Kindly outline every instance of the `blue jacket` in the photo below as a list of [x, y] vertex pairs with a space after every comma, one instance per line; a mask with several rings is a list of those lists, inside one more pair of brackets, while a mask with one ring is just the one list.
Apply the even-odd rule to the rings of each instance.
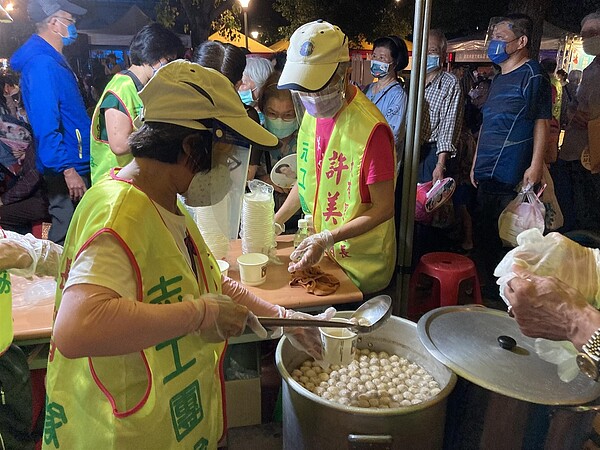
[[62, 54], [56, 51], [51, 45], [35, 33], [24, 45], [15, 52], [11, 59], [11, 65], [16, 71], [21, 72], [21, 90], [26, 111], [33, 130], [37, 150], [36, 163], [38, 170], [43, 174], [59, 174], [72, 167], [81, 175], [88, 174], [90, 170], [89, 163], [90, 121], [78, 85], [75, 75]]

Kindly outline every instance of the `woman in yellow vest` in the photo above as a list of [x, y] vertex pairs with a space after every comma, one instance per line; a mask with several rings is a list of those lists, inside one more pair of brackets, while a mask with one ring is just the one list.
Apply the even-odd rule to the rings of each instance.
[[[241, 334], [247, 322], [256, 333], [265, 333], [252, 313], [265, 316], [291, 316], [298, 314], [260, 300], [228, 278], [221, 278], [219, 268], [190, 216], [176, 198], [179, 193], [190, 207], [217, 203], [230, 187], [228, 135], [272, 148], [278, 140], [248, 117], [230, 81], [218, 72], [179, 59], [161, 68], [139, 94], [145, 106], [140, 119], [141, 127], [128, 139], [134, 159], [122, 169], [112, 169], [110, 175], [92, 187], [79, 204], [69, 228], [59, 270], [54, 324], [48, 363], [46, 417], [43, 442], [44, 449], [171, 449], [215, 449], [224, 431], [222, 360], [227, 338]], [[315, 332], [299, 336], [312, 355], [320, 356], [320, 339], [315, 342]]]
[[130, 46], [131, 67], [115, 74], [111, 79], [100, 98], [92, 116], [90, 139], [90, 164], [92, 184], [96, 183], [114, 167], [123, 167], [133, 159], [127, 144], [127, 138], [136, 129], [133, 122], [140, 112], [143, 105], [138, 93], [150, 79], [159, 67], [176, 58], [183, 51], [183, 46], [178, 36], [158, 23], [153, 23], [143, 27], [134, 37]]
[[394, 271], [396, 249], [394, 226], [394, 203], [395, 161], [393, 135], [382, 114], [357, 88], [349, 83], [349, 58], [347, 38], [338, 27], [321, 20], [304, 25], [294, 32], [290, 40], [286, 63], [278, 84], [280, 89], [292, 89], [303, 110], [297, 116], [302, 117], [297, 144], [297, 182], [283, 205], [275, 216], [275, 222], [281, 227], [301, 206], [305, 213], [312, 213], [316, 234], [305, 239], [292, 254], [293, 263], [289, 267], [290, 271], [302, 270], [316, 264], [327, 250], [358, 287], [366, 294], [386, 288]]
[[56, 275], [62, 247], [48, 240], [40, 240], [29, 234], [24, 236], [14, 232], [4, 230], [0, 228], [0, 449], [34, 449], [35, 440], [32, 432], [32, 395], [27, 358], [21, 349], [13, 343], [12, 290], [10, 274], [24, 277]]

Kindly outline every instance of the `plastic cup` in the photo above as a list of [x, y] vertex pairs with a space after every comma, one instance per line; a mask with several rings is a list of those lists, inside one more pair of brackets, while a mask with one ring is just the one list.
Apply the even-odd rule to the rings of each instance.
[[[331, 365], [347, 365], [351, 363], [355, 356], [357, 340], [357, 334], [346, 328], [337, 328], [324, 327], [319, 328], [323, 345], [323, 358], [325, 362]], [[332, 318], [331, 321], [344, 322], [349, 322], [349, 320], [344, 318]]]
[[239, 267], [240, 279], [242, 283], [251, 286], [257, 286], [262, 284], [266, 281], [267, 267], [269, 259], [266, 255], [259, 253], [247, 253], [238, 257], [237, 260]]
[[228, 274], [229, 264], [227, 261], [218, 259], [217, 262], [222, 276], [227, 276]]

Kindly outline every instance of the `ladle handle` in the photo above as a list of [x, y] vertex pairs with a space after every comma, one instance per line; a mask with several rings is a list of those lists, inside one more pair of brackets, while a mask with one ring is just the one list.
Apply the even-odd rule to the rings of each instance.
[[259, 322], [265, 327], [319, 327], [342, 328], [354, 328], [356, 325], [352, 323], [311, 319], [290, 319], [266, 317], [258, 317]]

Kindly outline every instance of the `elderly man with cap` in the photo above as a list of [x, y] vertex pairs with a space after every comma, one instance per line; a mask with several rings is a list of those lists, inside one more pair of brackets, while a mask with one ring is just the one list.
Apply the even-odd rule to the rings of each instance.
[[364, 294], [384, 289], [392, 278], [395, 261], [394, 204], [395, 161], [393, 135], [384, 117], [362, 92], [349, 83], [349, 55], [347, 38], [338, 26], [319, 20], [301, 26], [291, 37], [287, 61], [278, 84], [279, 88], [291, 90], [302, 120], [298, 135], [297, 154], [297, 170], [298, 180], [284, 204], [274, 217], [279, 228], [301, 207], [305, 213], [313, 215], [316, 234], [305, 239], [292, 254], [293, 263], [289, 267], [290, 271], [301, 270], [317, 264], [326, 251], [335, 259]]
[[72, 44], [77, 39], [76, 20], [73, 16], [85, 14], [86, 10], [66, 0], [30, 0], [28, 10], [31, 20], [36, 23], [37, 31], [11, 58], [11, 66], [21, 73], [21, 87], [25, 108], [32, 127], [36, 145], [36, 163], [46, 182], [52, 226], [49, 232], [49, 239], [59, 244], [63, 243], [76, 204], [81, 198], [89, 185], [89, 161], [90, 121], [78, 85], [76, 77], [62, 53], [64, 46]]
[[[129, 143], [134, 159], [122, 169], [115, 169], [86, 193], [72, 220], [59, 268], [55, 318], [48, 366], [46, 415], [43, 448], [131, 449], [136, 448], [192, 448], [215, 449], [224, 429], [222, 360], [228, 337], [240, 335], [247, 322], [258, 335], [267, 336], [252, 313], [262, 316], [297, 317], [297, 313], [259, 299], [227, 277], [222, 278], [217, 264], [190, 216], [177, 198], [178, 193], [189, 206], [211, 205], [223, 199], [231, 183], [229, 167], [234, 145], [242, 140], [273, 148], [278, 139], [248, 117], [230, 81], [220, 73], [180, 59], [163, 66], [139, 93], [144, 106], [138, 129], [130, 136]], [[296, 328], [292, 332], [295, 343], [318, 359], [322, 347], [318, 329]], [[335, 311], [332, 307], [323, 317], [330, 318]]]

